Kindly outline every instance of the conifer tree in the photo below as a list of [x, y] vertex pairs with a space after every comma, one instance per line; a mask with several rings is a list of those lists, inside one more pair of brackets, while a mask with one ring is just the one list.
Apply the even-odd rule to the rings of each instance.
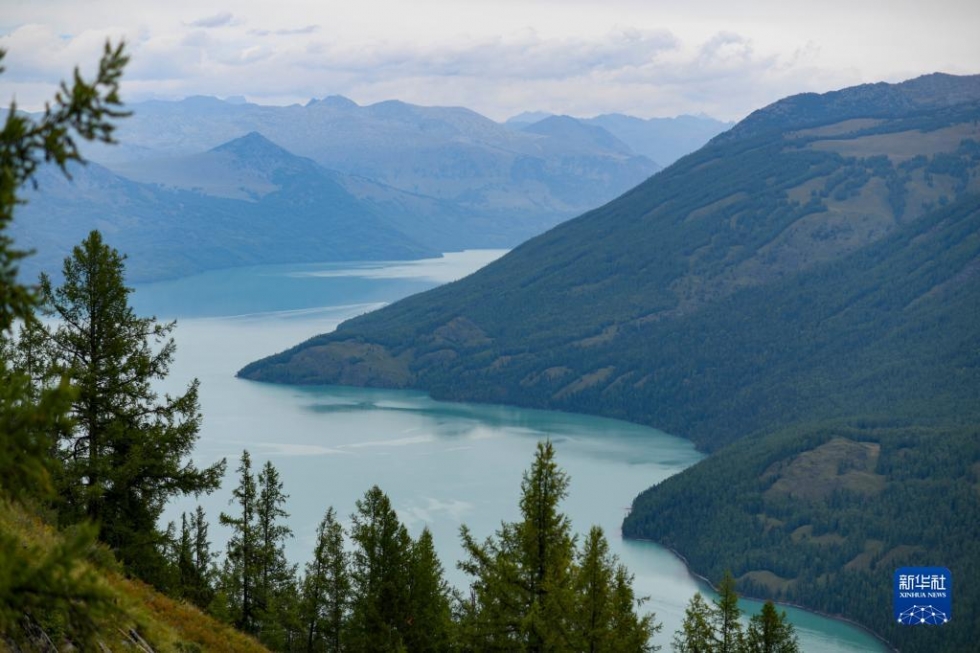
[[735, 581], [730, 572], [726, 570], [718, 587], [719, 598], [714, 601], [715, 608], [713, 612], [716, 649], [719, 653], [737, 653], [744, 647], [744, 639], [742, 626], [739, 620], [741, 613], [738, 603], [738, 598], [735, 588]]
[[232, 527], [233, 532], [228, 541], [224, 567], [221, 575], [220, 590], [214, 611], [241, 630], [254, 634], [256, 630], [255, 590], [259, 572], [259, 534], [256, 520], [257, 492], [255, 478], [251, 469], [251, 459], [247, 449], [243, 454], [238, 468], [239, 484], [232, 492], [232, 502], [236, 502], [239, 510], [239, 516], [231, 516], [222, 512], [219, 518], [221, 524]]
[[[127, 60], [121, 45], [113, 48], [107, 43], [96, 78], [89, 83], [76, 69], [71, 86], [64, 83], [39, 118], [23, 114], [12, 104], [0, 132], [0, 435], [0, 516], [23, 519], [30, 509], [23, 502], [27, 494], [48, 496], [51, 490], [51, 434], [67, 427], [65, 421], [72, 394], [65, 382], [38, 390], [28, 371], [15, 369], [11, 343], [14, 322], [31, 320], [38, 303], [35, 291], [18, 278], [19, 264], [28, 253], [17, 248], [7, 232], [17, 205], [23, 202], [19, 194], [22, 185], [33, 181], [39, 164], [52, 161], [67, 175], [67, 163], [82, 160], [74, 138], [112, 142], [113, 120], [124, 115], [118, 93], [119, 80]], [[116, 609], [92, 573], [83, 571], [78, 562], [90, 552], [92, 532], [83, 528], [62, 536], [62, 545], [52, 550], [21, 539], [15, 529], [0, 528], [0, 628], [6, 644], [16, 649], [18, 642], [32, 644], [21, 628], [30, 613], [32, 622], [46, 615], [59, 621], [65, 640], [81, 647], [90, 641], [95, 616], [113, 614]]]
[[189, 596], [190, 600], [201, 608], [206, 609], [213, 599], [214, 595], [215, 571], [215, 562], [216, 554], [212, 553], [210, 549], [211, 543], [208, 535], [209, 525], [203, 508], [199, 504], [190, 520], [190, 527], [192, 539], [193, 563], [196, 584]]
[[686, 609], [681, 629], [675, 632], [671, 648], [677, 653], [710, 653], [715, 650], [714, 618], [712, 606], [707, 603], [701, 593], [697, 591], [690, 601]]
[[354, 544], [351, 561], [351, 576], [354, 589], [348, 641], [348, 648], [353, 651], [375, 652], [398, 651], [405, 646], [404, 635], [407, 624], [409, 595], [408, 578], [411, 540], [404, 526], [400, 523], [388, 497], [375, 485], [356, 504], [356, 510], [352, 515], [351, 538]]
[[405, 643], [408, 651], [430, 651], [436, 653], [450, 650], [453, 637], [453, 628], [451, 610], [452, 591], [445, 579], [442, 565], [435, 550], [431, 533], [427, 526], [412, 545], [410, 553], [408, 582], [409, 586], [408, 607], [405, 634]]
[[464, 632], [473, 648], [507, 649], [531, 651], [561, 650], [570, 647], [569, 625], [565, 616], [571, 613], [574, 606], [571, 569], [574, 558], [575, 544], [568, 518], [558, 510], [560, 501], [567, 496], [569, 478], [555, 463], [553, 445], [549, 442], [539, 443], [531, 469], [523, 475], [520, 500], [521, 522], [503, 524], [494, 537], [489, 538], [481, 545], [475, 541], [464, 525], [461, 532], [464, 547], [470, 558], [459, 563], [460, 568], [475, 577], [471, 587], [473, 599], [465, 617]]
[[258, 494], [255, 512], [257, 535], [256, 559], [257, 575], [255, 582], [255, 613], [260, 641], [274, 649], [281, 650], [288, 649], [297, 634], [298, 626], [296, 622], [296, 571], [287, 562], [284, 549], [285, 540], [293, 535], [291, 529], [281, 522], [290, 516], [283, 507], [288, 496], [283, 492], [283, 485], [277, 469], [268, 460], [258, 475]]
[[181, 494], [208, 492], [218, 487], [225, 462], [200, 470], [187, 460], [197, 439], [200, 421], [196, 379], [182, 396], [159, 398], [151, 383], [166, 377], [176, 349], [170, 334], [176, 324], [158, 324], [154, 318], [137, 317], [127, 301], [130, 290], [124, 283], [124, 257], [104, 242], [99, 231], [93, 231], [64, 261], [62, 285], [55, 287], [47, 276], [42, 274], [40, 288], [46, 312], [59, 321], [46, 332], [51, 366], [46, 377], [64, 372], [76, 392], [71, 411], [75, 426], [64, 434], [59, 449], [62, 459], [60, 491], [65, 500], [61, 514], [68, 524], [87, 519], [100, 526], [100, 538], [113, 548], [128, 568], [150, 582], [159, 582], [163, 573], [162, 536], [156, 524], [167, 500]]
[[335, 512], [331, 506], [317, 528], [317, 541], [312, 559], [306, 566], [302, 587], [301, 619], [306, 633], [306, 652], [319, 651], [338, 653], [343, 650], [342, 641], [351, 599], [351, 584], [348, 565], [348, 555], [344, 548], [344, 534], [342, 525], [337, 521]]
[[569, 650], [649, 650], [648, 637], [658, 629], [651, 616], [641, 618], [636, 615], [637, 602], [632, 590], [632, 576], [610, 556], [601, 530], [594, 530], [580, 555], [568, 519], [558, 508], [568, 492], [569, 478], [555, 463], [553, 444], [541, 442], [530, 470], [524, 474], [520, 504], [521, 521], [505, 524], [482, 544], [476, 542], [466, 527], [461, 528], [463, 544], [469, 557], [458, 565], [473, 577], [470, 599], [462, 604], [460, 634], [465, 646], [474, 650], [559, 651]]
[[215, 591], [214, 584], [215, 577], [214, 556], [210, 551], [210, 542], [208, 538], [208, 524], [202, 507], [198, 506], [189, 517], [185, 512], [181, 516], [180, 536], [170, 535], [176, 531], [172, 523], [168, 529], [168, 537], [176, 538], [173, 548], [172, 563], [175, 575], [174, 586], [167, 591], [172, 594], [185, 598], [203, 609], [207, 609], [213, 600]]
[[788, 622], [785, 611], [778, 612], [771, 601], [766, 601], [760, 613], [751, 618], [747, 632], [745, 651], [749, 653], [799, 653], [800, 649], [793, 625]]
[[575, 589], [579, 599], [573, 624], [576, 637], [576, 648], [586, 651], [608, 650], [612, 643], [611, 623], [613, 619], [612, 598], [614, 570], [609, 557], [608, 545], [600, 527], [593, 526], [585, 541], [585, 545], [581, 553], [575, 579]]
[[651, 651], [660, 649], [650, 643], [650, 639], [660, 628], [653, 620], [652, 615], [638, 616], [636, 610], [641, 601], [637, 600], [632, 589], [632, 578], [627, 571], [609, 551], [608, 543], [601, 528], [593, 525], [586, 539], [575, 570], [576, 611], [571, 623], [575, 649], [592, 653], [603, 651]]

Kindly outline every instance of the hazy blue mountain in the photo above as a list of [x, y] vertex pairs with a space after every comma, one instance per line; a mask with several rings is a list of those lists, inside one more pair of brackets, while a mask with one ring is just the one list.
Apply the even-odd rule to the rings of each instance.
[[[629, 147], [633, 153], [645, 156], [663, 166], [668, 166], [681, 157], [697, 150], [714, 137], [732, 127], [734, 123], [720, 121], [707, 116], [684, 115], [673, 118], [658, 118], [644, 119], [622, 114], [604, 114], [591, 118], [573, 118], [582, 124], [601, 128]], [[525, 112], [508, 119], [504, 124], [513, 129], [527, 131], [529, 127], [556, 116], [543, 112]]]
[[[122, 147], [91, 146], [86, 153], [93, 160], [141, 181], [167, 184], [171, 178], [154, 161], [161, 158], [190, 157], [251, 132], [258, 132], [294, 154], [310, 158], [326, 168], [412, 194], [450, 203], [477, 220], [505, 218], [504, 228], [518, 230], [508, 239], [511, 245], [562, 220], [609, 201], [656, 172], [660, 168], [646, 157], [625, 151], [617, 144], [610, 150], [597, 140], [591, 150], [573, 146], [552, 135], [516, 132], [467, 109], [451, 107], [421, 107], [393, 100], [362, 107], [347, 98], [332, 96], [300, 106], [274, 107], [196, 97], [177, 102], [151, 101], [132, 105], [133, 115], [121, 123], [117, 135]], [[222, 186], [228, 181], [201, 179], [202, 190]], [[191, 167], [203, 171], [204, 160], [187, 160]], [[466, 246], [481, 246], [478, 239]]]
[[[965, 579], [980, 574], [980, 494], [976, 493], [980, 455], [980, 161], [980, 77], [933, 75], [900, 84], [867, 85], [824, 95], [795, 96], [766, 107], [625, 195], [529, 241], [473, 275], [344, 323], [336, 330], [247, 366], [238, 374], [255, 380], [421, 388], [442, 399], [505, 403], [608, 415], [653, 425], [690, 438], [714, 456], [641, 495], [623, 529], [627, 536], [653, 539], [677, 548], [698, 572], [716, 580], [727, 567], [751, 593], [785, 599], [860, 621], [906, 651], [961, 651], [980, 639], [980, 620], [955, 619], [940, 632], [896, 628], [888, 617], [892, 572], [901, 565], [943, 564]], [[967, 583], [958, 599], [966, 615], [980, 604], [980, 587]]]
[[118, 164], [115, 169], [126, 178], [175, 190], [180, 189], [220, 198], [256, 201], [281, 187], [274, 179], [286, 175], [299, 175], [313, 183], [321, 179], [340, 186], [384, 222], [413, 240], [435, 251], [455, 251], [472, 247], [509, 248], [547, 229], [555, 221], [553, 216], [528, 215], [506, 211], [469, 211], [450, 201], [400, 190], [365, 177], [329, 171], [310, 159], [295, 156], [253, 131], [248, 135], [199, 154], [150, 159]]
[[526, 111], [509, 118], [503, 124], [514, 129], [522, 129], [527, 126], [554, 116], [556, 114], [540, 111]]
[[681, 157], [700, 148], [715, 136], [731, 128], [733, 123], [719, 121], [706, 116], [683, 115], [673, 118], [659, 118], [643, 119], [620, 114], [606, 114], [582, 121], [587, 124], [601, 127], [629, 145], [633, 151], [649, 158], [664, 166], [668, 166]]
[[580, 120], [567, 116], [551, 116], [524, 127], [522, 132], [550, 137], [542, 143], [543, 146], [556, 151], [586, 154], [597, 149], [627, 156], [633, 155], [633, 150], [625, 143], [603, 128], [592, 126]]
[[130, 256], [128, 278], [135, 282], [183, 275], [207, 269], [267, 263], [416, 258], [438, 255], [441, 250], [418, 243], [381, 216], [377, 206], [356, 197], [345, 189], [338, 176], [307, 159], [292, 155], [255, 132], [208, 151], [176, 161], [153, 161], [156, 170], [167, 179], [167, 185], [141, 183], [124, 178], [97, 164], [73, 167], [71, 182], [52, 169], [42, 170], [38, 191], [27, 193], [28, 204], [19, 210], [13, 226], [15, 238], [38, 251], [25, 262], [24, 272], [31, 276], [39, 270], [58, 271], [62, 259], [93, 227], [101, 230], [110, 244]]

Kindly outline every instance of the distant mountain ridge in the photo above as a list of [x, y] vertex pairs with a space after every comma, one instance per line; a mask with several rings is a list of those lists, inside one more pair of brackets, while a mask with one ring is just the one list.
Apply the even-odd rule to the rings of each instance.
[[[504, 218], [516, 223], [517, 214], [540, 232], [539, 224], [548, 226], [610, 200], [656, 172], [659, 166], [612, 139], [594, 139], [590, 148], [568, 147], [563, 140], [546, 135], [516, 132], [462, 107], [424, 107], [393, 100], [362, 107], [339, 95], [301, 105], [279, 107], [225, 102], [214, 98], [196, 97], [177, 102], [152, 101], [132, 105], [133, 115], [121, 123], [117, 134], [123, 148], [96, 146], [86, 151], [91, 159], [121, 173], [154, 182], [154, 159], [189, 157], [255, 131], [294, 154], [310, 158], [329, 170], [379, 183], [387, 187], [455, 204], [460, 210], [484, 218]], [[510, 241], [514, 245], [530, 234], [525, 229]]]
[[326, 170], [310, 160], [295, 156], [254, 132], [167, 168], [171, 183], [167, 186], [134, 182], [96, 164], [73, 166], [71, 182], [52, 169], [44, 169], [39, 176], [39, 191], [27, 193], [27, 204], [19, 209], [11, 232], [38, 253], [25, 261], [21, 273], [34, 277], [41, 270], [58, 275], [63, 258], [94, 228], [100, 229], [111, 245], [129, 256], [127, 279], [137, 282], [182, 276], [209, 269], [274, 263], [385, 259], [413, 259], [439, 256], [442, 250], [424, 245], [401, 231], [383, 210], [345, 190], [341, 176]]
[[[724, 122], [705, 116], [680, 115], [674, 118], [657, 118], [643, 119], [622, 114], [605, 114], [590, 118], [571, 118], [582, 124], [601, 128], [629, 146], [633, 151], [649, 158], [665, 168], [681, 157], [698, 149], [714, 137], [732, 127], [734, 123]], [[526, 112], [508, 119], [505, 124], [512, 127], [526, 130], [535, 124], [556, 116], [543, 112]]]
[[[105, 167], [81, 171], [71, 186], [77, 191], [105, 184], [104, 192], [70, 192], [62, 180], [51, 176], [23, 214], [20, 230], [40, 252], [28, 265], [30, 274], [58, 265], [74, 243], [67, 240], [98, 226], [114, 233], [121, 249], [132, 255], [131, 277], [145, 280], [183, 275], [210, 268], [254, 263], [357, 259], [365, 257], [414, 258], [470, 248], [510, 248], [572, 216], [609, 201], [656, 172], [660, 167], [604, 128], [568, 118], [556, 118], [517, 132], [462, 107], [420, 107], [393, 100], [362, 107], [341, 95], [286, 107], [264, 106], [197, 95], [178, 102], [151, 101], [132, 105], [133, 115], [119, 124], [117, 145], [86, 144], [84, 155]], [[365, 229], [326, 231], [329, 225], [341, 225], [359, 215], [364, 225], [378, 225], [371, 236]], [[320, 194], [318, 219], [310, 204], [285, 198], [286, 187], [297, 189], [297, 198]], [[247, 235], [234, 233], [233, 213], [241, 213]], [[153, 247], [154, 239], [179, 246], [171, 251]], [[365, 238], [359, 243], [351, 238], [356, 232]]]

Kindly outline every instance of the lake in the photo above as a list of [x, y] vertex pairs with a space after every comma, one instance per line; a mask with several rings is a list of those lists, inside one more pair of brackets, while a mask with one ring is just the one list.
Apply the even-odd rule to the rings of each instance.
[[[176, 521], [200, 502], [212, 523], [210, 534], [215, 550], [223, 551], [228, 532], [216, 522], [220, 511], [227, 510], [242, 449], [250, 450], [255, 471], [270, 459], [282, 475], [293, 537], [287, 544], [287, 556], [301, 567], [311, 557], [316, 527], [329, 505], [347, 520], [357, 500], [374, 484], [384, 490], [413, 537], [428, 525], [451, 583], [464, 587], [468, 579], [454, 567], [462, 554], [458, 534], [463, 523], [482, 541], [504, 521], [516, 520], [522, 472], [530, 465], [537, 442], [548, 437], [555, 443], [558, 463], [571, 477], [570, 495], [563, 506], [577, 532], [584, 535], [592, 524], [603, 526], [612, 549], [635, 575], [637, 594], [651, 596], [647, 606], [664, 625], [658, 640], [666, 652], [688, 601], [695, 591], [710, 592], [672, 553], [654, 544], [621, 540], [619, 527], [635, 494], [702, 459], [689, 441], [646, 427], [605, 418], [496, 406], [436, 402], [422, 392], [334, 387], [297, 387], [262, 384], [233, 378], [244, 364], [335, 328], [341, 321], [438, 284], [458, 279], [505, 253], [500, 250], [474, 250], [425, 261], [266, 266], [217, 271], [138, 287], [131, 300], [138, 314], [178, 319], [176, 360], [161, 390], [181, 393], [191, 379], [198, 378], [204, 420], [194, 459], [201, 466], [227, 457], [229, 471], [222, 489], [207, 497], [184, 499], [169, 505], [164, 519]], [[887, 651], [873, 636], [853, 626], [800, 610], [786, 609], [800, 636], [804, 652]], [[761, 603], [742, 601], [745, 611], [758, 611]]]

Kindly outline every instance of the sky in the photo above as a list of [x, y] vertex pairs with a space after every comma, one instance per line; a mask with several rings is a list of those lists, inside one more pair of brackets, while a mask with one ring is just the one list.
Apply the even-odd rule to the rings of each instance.
[[647, 118], [696, 113], [733, 121], [784, 96], [805, 92], [823, 92], [868, 82], [896, 82], [937, 71], [959, 74], [980, 74], [980, 3], [975, 0], [618, 0], [238, 0], [0, 0], [0, 48], [7, 50], [0, 82], [0, 103], [38, 110], [75, 66], [91, 77], [105, 40], [124, 40], [131, 57], [122, 85], [123, 100], [178, 99], [193, 95], [240, 96], [259, 104], [285, 105], [338, 94], [364, 105], [392, 98], [422, 105], [465, 106], [498, 121], [528, 110], [587, 117], [616, 112]]

